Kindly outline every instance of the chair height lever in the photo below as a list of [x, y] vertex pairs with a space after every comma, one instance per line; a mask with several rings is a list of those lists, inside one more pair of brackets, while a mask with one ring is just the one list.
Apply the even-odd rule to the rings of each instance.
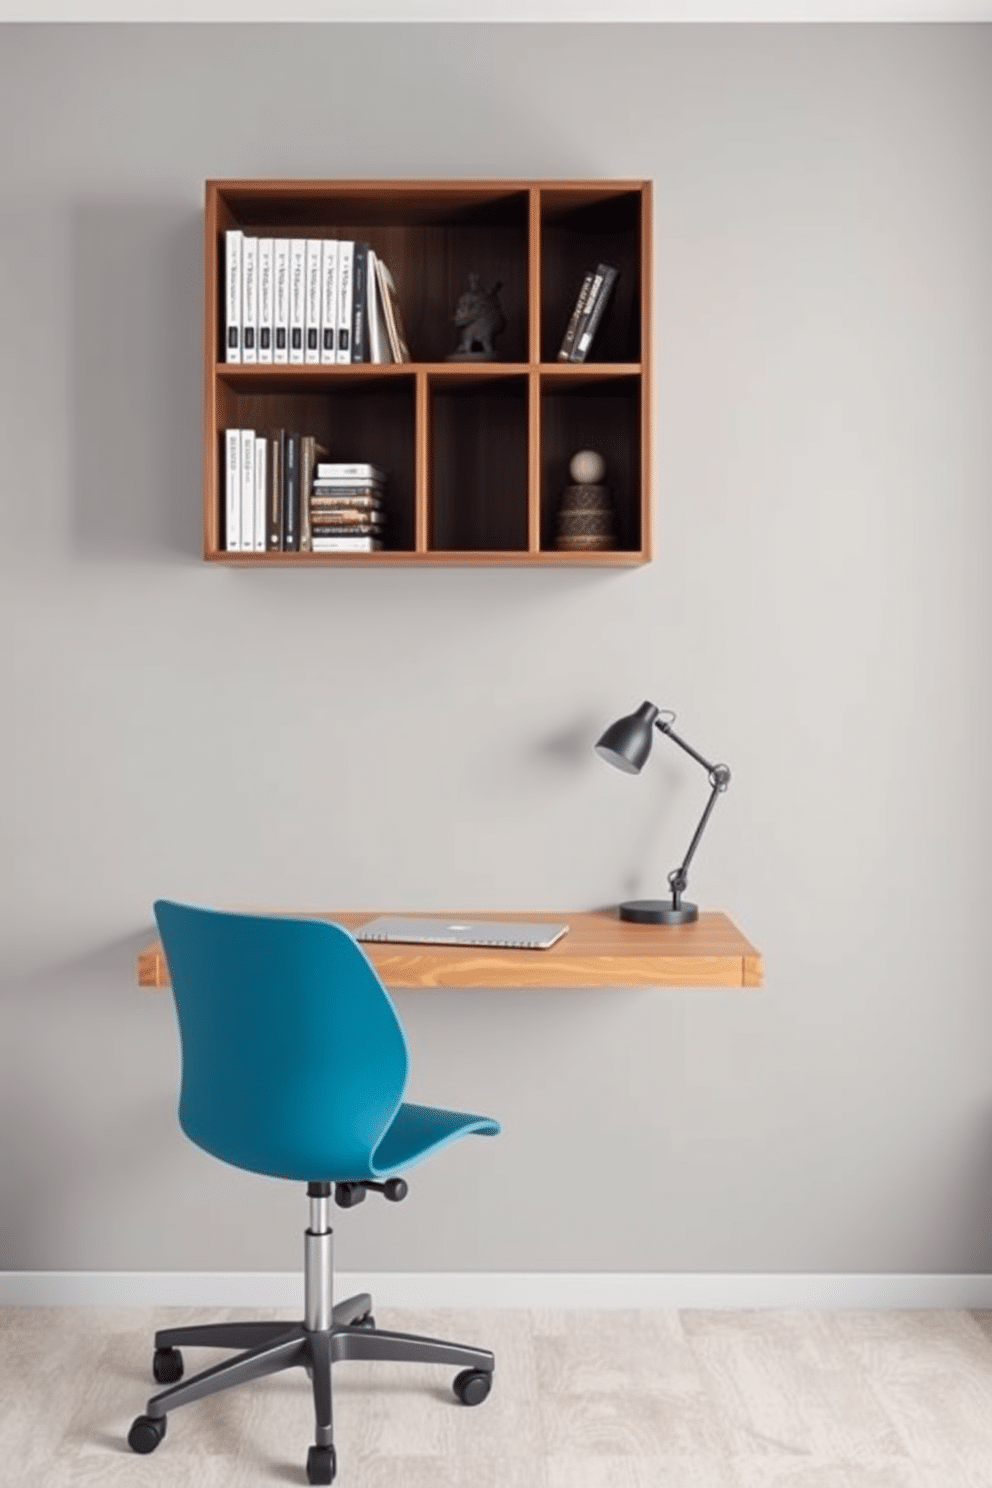
[[392, 1178], [382, 1182], [367, 1180], [348, 1182], [339, 1182], [335, 1184], [334, 1198], [337, 1205], [346, 1208], [353, 1207], [364, 1201], [367, 1190], [382, 1193], [386, 1199], [392, 1202], [398, 1202], [405, 1198], [408, 1192], [408, 1184], [401, 1178]]

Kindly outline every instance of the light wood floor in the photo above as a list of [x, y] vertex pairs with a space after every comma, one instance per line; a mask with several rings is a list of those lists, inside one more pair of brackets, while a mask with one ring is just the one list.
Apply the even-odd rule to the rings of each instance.
[[[404, 1365], [342, 1364], [335, 1369], [335, 1429], [338, 1452], [338, 1488], [712, 1488], [992, 1488], [992, 1313], [940, 1312], [403, 1312], [379, 1310], [379, 1324], [492, 1347], [498, 1360], [494, 1390], [482, 1407], [464, 1408], [450, 1394], [451, 1370]], [[312, 1422], [308, 1380], [299, 1370], [188, 1406], [170, 1417], [167, 1439], [152, 1456], [137, 1457], [124, 1444], [127, 1428], [155, 1387], [150, 1377], [151, 1337], [156, 1326], [271, 1313], [32, 1308], [0, 1310], [0, 1484], [15, 1488], [245, 1488], [249, 1485], [302, 1484]], [[187, 1374], [221, 1356], [189, 1350]]]

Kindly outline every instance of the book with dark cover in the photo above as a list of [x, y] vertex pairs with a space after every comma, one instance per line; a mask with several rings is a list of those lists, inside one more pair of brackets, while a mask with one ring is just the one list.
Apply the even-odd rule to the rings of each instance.
[[300, 435], [298, 431], [286, 431], [284, 444], [282, 477], [283, 485], [283, 497], [282, 550], [288, 552], [299, 551], [300, 543], [301, 492], [300, 477]]
[[370, 243], [359, 240], [354, 243], [352, 274], [352, 332], [351, 361], [356, 362], [369, 362], [368, 297], [368, 272]]
[[567, 360], [574, 361], [579, 343], [597, 299], [603, 282], [603, 265], [599, 264], [592, 274], [591, 279], [578, 320]]
[[279, 428], [268, 441], [268, 454], [269, 466], [267, 478], [266, 551], [280, 551], [282, 543], [282, 482], [281, 478], [285, 437], [285, 431]]
[[570, 362], [583, 362], [586, 358], [608, 302], [619, 272], [617, 267], [601, 263], [597, 266], [595, 287], [588, 300], [576, 334], [575, 341], [569, 358]]
[[557, 357], [558, 360], [568, 361], [575, 339], [576, 333], [594, 277], [593, 273], [589, 270], [585, 275], [568, 322]]

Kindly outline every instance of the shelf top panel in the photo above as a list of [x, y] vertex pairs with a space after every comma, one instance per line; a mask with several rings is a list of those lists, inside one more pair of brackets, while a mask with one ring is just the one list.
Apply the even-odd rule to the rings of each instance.
[[[763, 984], [762, 956], [723, 913], [703, 912], [693, 924], [677, 926], [634, 925], [621, 921], [615, 909], [586, 912], [456, 912], [466, 918], [568, 922], [569, 934], [546, 951], [435, 946], [370, 944], [364, 948], [386, 984], [391, 988], [470, 987], [504, 988], [659, 987], [757, 987]], [[139, 953], [137, 969], [140, 987], [168, 987], [169, 971], [160, 943], [154, 941]], [[301, 917], [333, 920], [353, 930], [382, 911], [338, 913], [322, 910], [289, 912]]]
[[651, 187], [647, 181], [594, 180], [590, 181], [465, 179], [377, 180], [213, 180], [206, 182], [206, 195], [221, 200], [235, 220], [259, 226], [281, 226], [304, 220], [313, 226], [375, 225], [402, 223], [409, 226], [448, 225], [460, 221], [486, 226], [501, 225], [523, 227], [527, 220], [531, 190], [547, 194], [545, 208], [551, 216], [629, 198], [630, 202]]

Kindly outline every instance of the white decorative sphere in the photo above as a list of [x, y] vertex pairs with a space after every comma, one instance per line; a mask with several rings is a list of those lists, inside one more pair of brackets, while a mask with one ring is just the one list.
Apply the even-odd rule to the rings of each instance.
[[569, 468], [572, 479], [577, 484], [598, 484], [605, 472], [605, 462], [600, 454], [592, 450], [581, 450], [572, 457]]

